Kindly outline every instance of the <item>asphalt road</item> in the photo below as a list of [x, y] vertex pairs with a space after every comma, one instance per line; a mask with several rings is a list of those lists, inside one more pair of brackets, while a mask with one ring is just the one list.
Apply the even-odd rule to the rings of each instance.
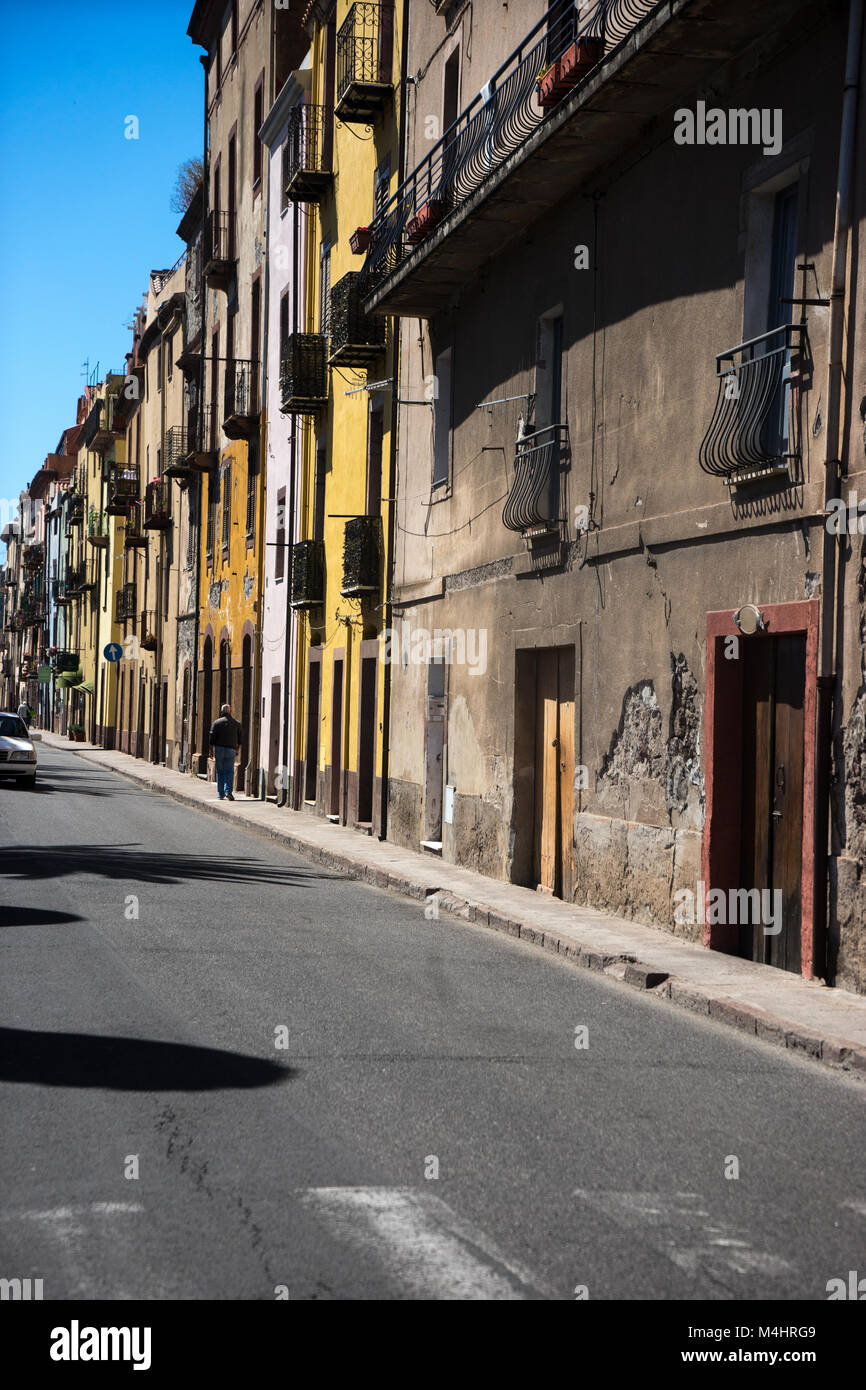
[[866, 1268], [866, 1177], [862, 1163], [866, 1088], [478, 928], [449, 920], [427, 921], [421, 907], [322, 870], [265, 839], [174, 803], [68, 753], [43, 749], [37, 791], [1, 786], [0, 1033], [0, 1277], [43, 1278], [45, 1299], [573, 1298], [579, 1286], [593, 1299], [825, 1299], [827, 1280]]

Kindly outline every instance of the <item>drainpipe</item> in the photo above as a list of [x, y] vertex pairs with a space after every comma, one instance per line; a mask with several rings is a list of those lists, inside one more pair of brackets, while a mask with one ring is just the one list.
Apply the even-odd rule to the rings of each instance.
[[[288, 774], [293, 778], [291, 804], [298, 802], [294, 785], [295, 770], [298, 760], [293, 754], [292, 766], [289, 770], [289, 721], [295, 707], [290, 708], [290, 686], [292, 674], [292, 656], [295, 649], [297, 613], [291, 606], [295, 527], [297, 450], [297, 416], [291, 415], [290, 454], [289, 503], [283, 527], [284, 534], [289, 536], [287, 557], [284, 566], [284, 582], [286, 586], [286, 638], [284, 650], [283, 711], [282, 750], [283, 754], [284, 784], [280, 791], [277, 804], [282, 807], [290, 804], [288, 781]], [[298, 311], [298, 267], [299, 207], [295, 201], [292, 216], [292, 332], [297, 331]], [[295, 669], [296, 686], [298, 666], [296, 662]]]
[[[863, 0], [851, 0], [843, 97], [830, 298], [828, 375], [827, 380], [827, 429], [825, 449], [825, 511], [839, 494], [843, 472], [840, 454], [840, 423], [845, 388], [843, 367], [844, 333], [848, 304], [847, 260], [850, 234], [856, 126], [863, 26]], [[822, 545], [821, 633], [818, 660], [817, 691], [817, 744], [815, 839], [814, 847], [816, 891], [814, 948], [820, 949], [820, 958], [813, 960], [813, 974], [827, 974], [827, 916], [833, 729], [833, 717], [838, 675], [835, 658], [837, 585], [839, 581], [839, 550], [846, 532], [840, 526], [838, 538], [830, 536], [825, 524]], [[839, 852], [838, 834], [833, 830], [832, 853]]]
[[[390, 433], [387, 532], [386, 552], [388, 561], [385, 577], [385, 599], [383, 609], [383, 630], [390, 631], [393, 619], [392, 580], [395, 558], [394, 553], [397, 471], [401, 334], [401, 320], [397, 318], [393, 319], [391, 429]], [[378, 838], [381, 842], [387, 838], [388, 794], [390, 763], [391, 668], [389, 661], [384, 669], [382, 732], [382, 772], [380, 790], [380, 826]], [[403, 179], [406, 150], [409, 2], [404, 0], [402, 15], [400, 89], [400, 113], [398, 137], [398, 182]]]
[[[199, 271], [201, 282], [201, 314], [197, 430], [202, 427], [205, 404], [206, 359], [207, 287], [204, 281], [203, 269], [209, 188], [208, 89], [207, 55], [199, 55], [203, 73], [203, 129], [204, 133]], [[196, 510], [198, 531], [196, 549], [194, 618], [188, 743], [189, 747], [189, 759], [188, 772], [197, 771], [198, 670], [201, 604], [201, 550], [204, 486], [203, 474], [197, 473], [195, 486], [197, 502]]]

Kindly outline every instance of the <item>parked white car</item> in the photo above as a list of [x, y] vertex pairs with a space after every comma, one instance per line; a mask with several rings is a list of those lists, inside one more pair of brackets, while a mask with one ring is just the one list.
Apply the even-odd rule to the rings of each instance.
[[30, 787], [35, 786], [37, 765], [37, 755], [35, 743], [41, 736], [30, 732], [17, 713], [0, 712], [0, 778], [14, 778]]

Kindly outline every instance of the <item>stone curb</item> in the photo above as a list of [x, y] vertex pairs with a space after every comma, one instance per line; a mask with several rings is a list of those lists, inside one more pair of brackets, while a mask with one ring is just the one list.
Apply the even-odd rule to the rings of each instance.
[[[592, 970], [761, 1040], [866, 1081], [866, 1046], [833, 1036], [821, 1037], [790, 1021], [640, 962], [628, 954], [608, 954], [584, 946], [550, 929], [541, 929], [448, 890], [433, 889], [401, 873], [375, 866], [342, 850], [329, 850], [280, 825], [269, 827], [247, 820], [217, 803], [203, 802], [180, 789], [163, 785], [145, 773], [108, 766], [110, 770], [150, 790], [165, 794], [178, 802], [262, 834], [281, 843], [315, 863], [416, 901], [436, 903], [436, 913], [443, 911], [564, 957], [578, 968]], [[99, 757], [87, 757], [99, 749], [68, 749], [103, 769], [107, 766]]]

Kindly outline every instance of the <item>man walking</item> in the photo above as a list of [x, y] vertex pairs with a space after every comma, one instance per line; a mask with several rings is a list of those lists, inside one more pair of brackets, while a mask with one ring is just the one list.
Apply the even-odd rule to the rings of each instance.
[[18, 716], [29, 729], [30, 717], [30, 710], [28, 704], [22, 701], [19, 705], [17, 710]]
[[236, 753], [242, 742], [242, 725], [232, 717], [229, 704], [223, 704], [220, 709], [220, 717], [213, 724], [210, 731], [209, 742], [214, 754], [218, 798], [234, 801], [233, 791]]

